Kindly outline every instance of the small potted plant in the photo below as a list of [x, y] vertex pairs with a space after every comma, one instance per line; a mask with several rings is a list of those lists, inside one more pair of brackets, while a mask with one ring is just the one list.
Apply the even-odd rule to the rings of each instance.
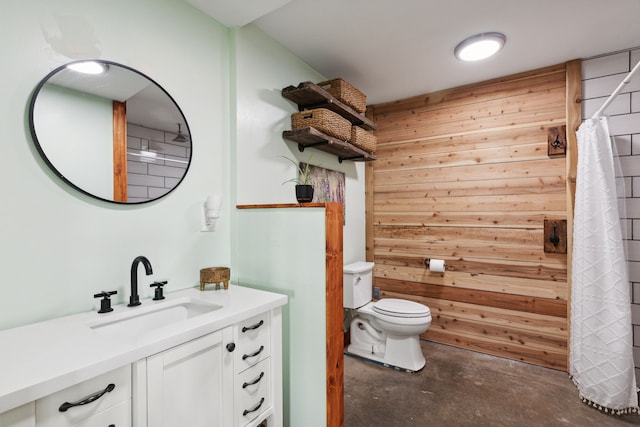
[[310, 166], [311, 154], [305, 163], [299, 163], [292, 159], [284, 156], [280, 156], [293, 163], [296, 168], [298, 174], [297, 178], [293, 178], [282, 183], [295, 182], [296, 198], [299, 203], [307, 203], [313, 201], [314, 189], [310, 179], [311, 165]]

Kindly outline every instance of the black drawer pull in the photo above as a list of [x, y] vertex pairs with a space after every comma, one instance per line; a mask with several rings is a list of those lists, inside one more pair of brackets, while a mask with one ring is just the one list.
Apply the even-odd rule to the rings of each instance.
[[243, 360], [245, 360], [248, 358], [257, 356], [264, 350], [264, 346], [260, 346], [260, 348], [255, 352], [251, 354], [244, 354], [242, 357]]
[[72, 407], [84, 405], [91, 403], [99, 399], [105, 394], [114, 390], [115, 389], [115, 385], [111, 383], [105, 389], [85, 398], [80, 401], [72, 403], [66, 402], [62, 404], [59, 408], [59, 412], [65, 412]]
[[261, 372], [259, 376], [254, 380], [250, 382], [247, 382], [243, 383], [242, 387], [243, 389], [249, 386], [254, 385], [260, 382], [264, 375], [264, 372]]
[[246, 408], [243, 412], [243, 416], [245, 416], [260, 409], [265, 400], [264, 396], [257, 405], [253, 408], [249, 410], [246, 410]]
[[242, 332], [244, 333], [250, 330], [254, 330], [258, 328], [264, 324], [264, 322], [265, 321], [261, 320], [259, 322], [251, 326], [242, 328]]

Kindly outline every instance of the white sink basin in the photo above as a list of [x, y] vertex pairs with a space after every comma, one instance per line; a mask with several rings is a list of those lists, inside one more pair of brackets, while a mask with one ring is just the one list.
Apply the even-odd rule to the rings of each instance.
[[169, 325], [174, 325], [181, 322], [222, 308], [223, 306], [188, 297], [153, 303], [146, 303], [150, 305], [130, 308], [122, 312], [115, 312], [108, 314], [102, 318], [87, 325], [97, 333], [102, 335], [123, 338], [138, 338]]

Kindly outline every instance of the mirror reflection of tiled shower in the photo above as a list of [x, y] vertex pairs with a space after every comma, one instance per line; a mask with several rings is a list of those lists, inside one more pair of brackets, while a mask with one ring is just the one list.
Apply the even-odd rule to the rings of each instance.
[[176, 133], [153, 129], [127, 122], [127, 175], [128, 203], [134, 203], [155, 199], [165, 194], [177, 186], [187, 170], [190, 157], [191, 144], [171, 141], [175, 138]]

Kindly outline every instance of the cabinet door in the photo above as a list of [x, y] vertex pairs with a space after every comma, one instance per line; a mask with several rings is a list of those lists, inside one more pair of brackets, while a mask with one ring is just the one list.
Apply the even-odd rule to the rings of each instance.
[[0, 414], [0, 427], [35, 427], [35, 402], [29, 403]]
[[233, 364], [232, 353], [228, 352], [224, 345], [232, 341], [232, 331], [231, 327], [191, 341], [148, 358], [147, 363], [147, 426], [152, 427], [174, 427], [179, 426], [200, 427], [231, 426], [233, 415]]

